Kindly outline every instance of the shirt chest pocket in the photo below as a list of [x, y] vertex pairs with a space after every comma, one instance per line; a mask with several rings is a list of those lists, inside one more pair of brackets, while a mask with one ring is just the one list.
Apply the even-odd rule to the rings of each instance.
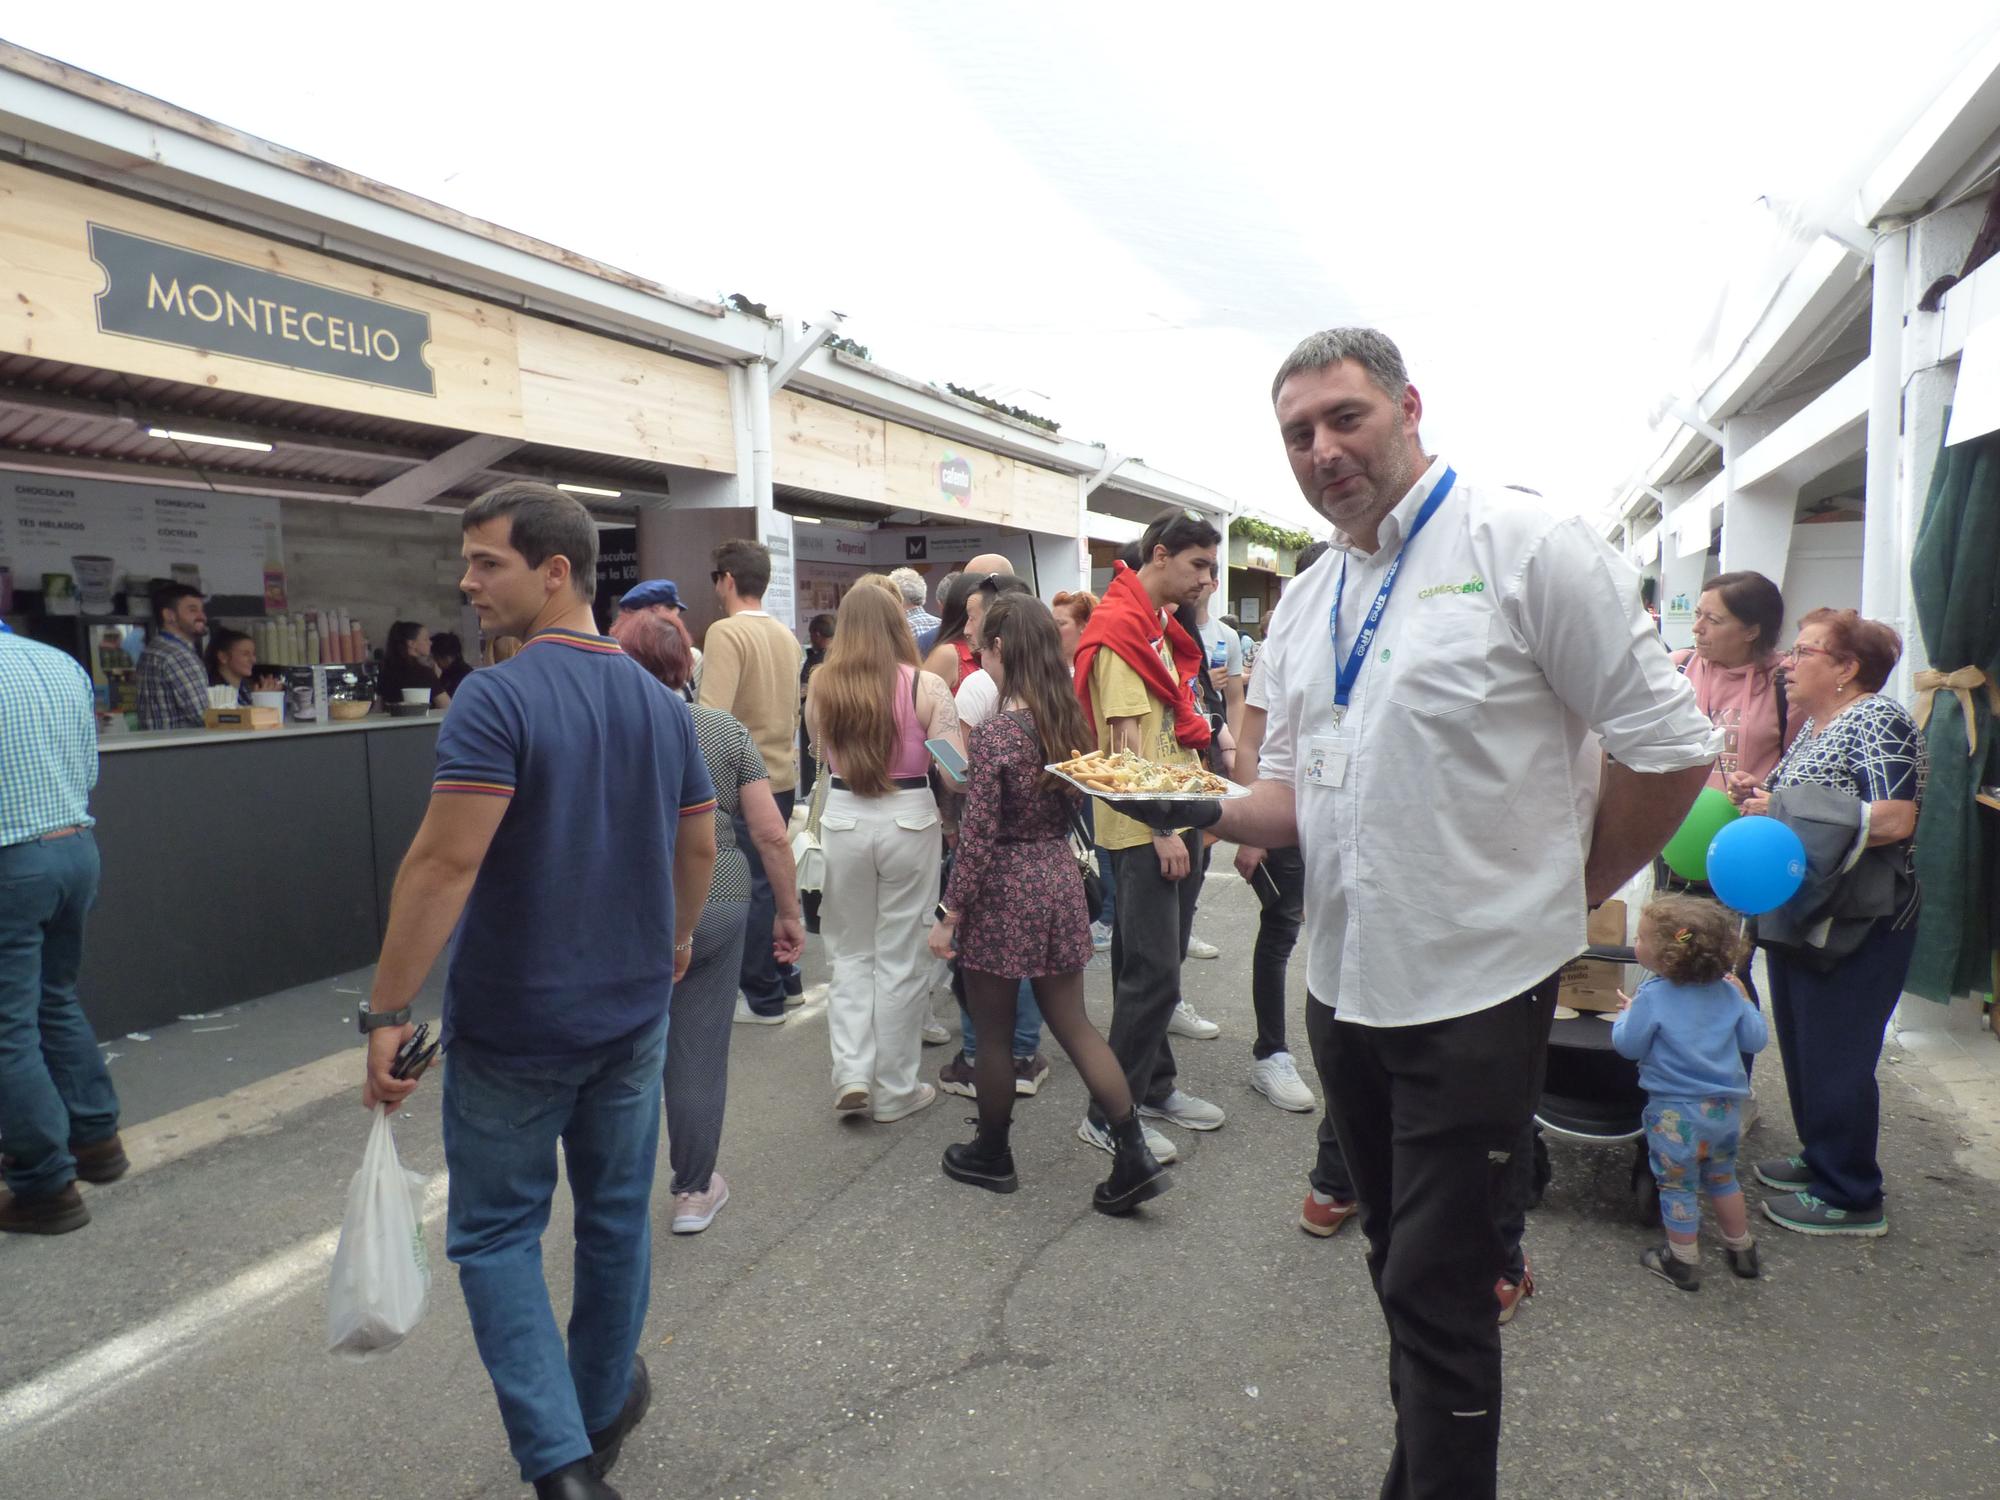
[[1443, 609], [1415, 616], [1398, 634], [1389, 664], [1394, 668], [1389, 700], [1424, 717], [1436, 717], [1483, 705], [1492, 689], [1493, 673], [1490, 640], [1492, 617], [1490, 611], [1475, 609]]

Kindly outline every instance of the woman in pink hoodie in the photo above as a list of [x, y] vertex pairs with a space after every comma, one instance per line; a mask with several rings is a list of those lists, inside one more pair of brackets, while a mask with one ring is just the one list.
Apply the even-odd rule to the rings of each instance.
[[1785, 605], [1777, 585], [1759, 573], [1746, 571], [1720, 574], [1707, 583], [1698, 599], [1694, 621], [1695, 649], [1675, 654], [1675, 664], [1693, 686], [1699, 706], [1725, 734], [1723, 748], [1710, 774], [1708, 785], [1727, 792], [1731, 773], [1743, 772], [1762, 784], [1800, 729], [1804, 718], [1791, 716], [1780, 671], [1779, 640]]

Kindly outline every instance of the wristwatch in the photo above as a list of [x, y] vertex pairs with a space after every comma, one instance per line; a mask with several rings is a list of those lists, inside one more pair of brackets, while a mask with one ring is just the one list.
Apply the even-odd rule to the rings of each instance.
[[358, 1030], [364, 1036], [375, 1030], [409, 1024], [412, 1009], [407, 1005], [395, 1011], [382, 1013], [372, 1012], [364, 1002], [357, 1007]]
[[939, 922], [951, 922], [957, 914], [949, 910], [941, 900], [934, 906], [934, 919]]

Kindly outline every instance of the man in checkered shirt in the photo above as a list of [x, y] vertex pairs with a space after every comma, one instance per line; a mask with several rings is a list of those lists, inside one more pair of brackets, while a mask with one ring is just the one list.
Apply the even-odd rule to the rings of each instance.
[[209, 681], [198, 646], [206, 628], [205, 608], [200, 592], [186, 584], [164, 584], [151, 595], [155, 631], [140, 660], [137, 677], [138, 716], [140, 730], [203, 728]]
[[81, 665], [59, 650], [0, 631], [0, 892], [0, 1101], [0, 1173], [10, 1191], [0, 1195], [0, 1232], [58, 1234], [82, 1227], [91, 1218], [74, 1181], [109, 1182], [128, 1166], [118, 1136], [118, 1101], [97, 1043], [76, 997], [86, 915], [98, 892], [99, 858], [87, 802], [99, 769], [93, 687]]

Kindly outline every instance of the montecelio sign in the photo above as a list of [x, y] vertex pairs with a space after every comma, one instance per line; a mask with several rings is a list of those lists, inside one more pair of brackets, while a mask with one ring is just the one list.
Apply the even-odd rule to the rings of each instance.
[[435, 396], [434, 375], [422, 354], [431, 334], [428, 314], [91, 223], [88, 227], [91, 257], [105, 271], [106, 288], [95, 296], [99, 331]]

